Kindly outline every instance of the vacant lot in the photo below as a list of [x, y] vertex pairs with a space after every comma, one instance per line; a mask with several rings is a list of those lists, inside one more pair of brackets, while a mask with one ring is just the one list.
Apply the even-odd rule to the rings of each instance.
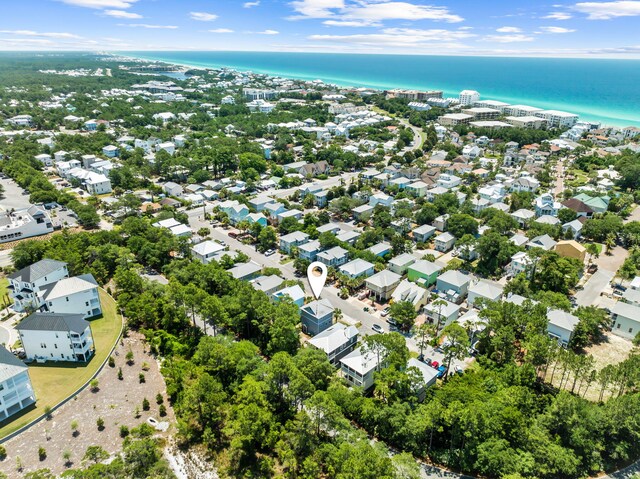
[[[69, 467], [78, 468], [89, 445], [99, 445], [111, 454], [119, 452], [123, 444], [119, 426], [135, 427], [151, 417], [172, 424], [174, 420], [172, 411], [165, 394], [165, 384], [156, 360], [148, 352], [142, 335], [134, 333], [117, 344], [114, 367], [107, 366], [98, 374], [99, 390], [94, 392], [87, 388], [54, 412], [50, 420], [43, 420], [5, 443], [7, 456], [0, 464], [0, 471], [11, 477], [21, 477], [27, 472], [42, 468], [49, 468], [56, 476]], [[160, 406], [155, 399], [159, 392], [162, 396], [162, 400], [167, 412], [167, 417], [159, 417]], [[148, 398], [151, 407], [147, 412], [142, 409], [143, 398]], [[46, 451], [46, 458], [39, 460], [38, 449], [41, 445]], [[130, 350], [134, 356], [133, 364], [127, 364], [125, 357]], [[67, 464], [63, 456], [65, 450], [71, 453], [71, 464]], [[104, 419], [104, 428], [100, 431], [97, 426], [97, 418]], [[77, 434], [72, 434], [71, 421], [77, 422]], [[17, 473], [18, 457], [23, 465], [23, 472]], [[122, 379], [118, 379], [118, 369], [122, 369]], [[169, 429], [163, 436], [167, 437], [173, 431]], [[140, 382], [140, 374], [144, 374], [144, 382]]]
[[103, 312], [103, 317], [91, 321], [91, 325], [96, 352], [88, 365], [71, 363], [57, 363], [33, 364], [29, 366], [29, 373], [36, 395], [37, 402], [35, 406], [20, 415], [10, 418], [8, 423], [2, 424], [0, 431], [0, 437], [4, 437], [42, 415], [46, 406], [54, 407], [73, 393], [91, 378], [100, 366], [104, 362], [115, 343], [121, 330], [122, 320], [117, 311], [116, 301], [100, 289], [100, 296]]

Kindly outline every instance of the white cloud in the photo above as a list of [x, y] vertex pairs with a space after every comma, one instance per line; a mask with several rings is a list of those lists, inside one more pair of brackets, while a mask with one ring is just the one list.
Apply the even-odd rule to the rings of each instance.
[[499, 43], [508, 43], [529, 42], [534, 40], [534, 37], [529, 36], [522, 34], [513, 34], [511, 35], [489, 35], [484, 37], [484, 41]]
[[117, 18], [136, 19], [144, 18], [142, 16], [142, 15], [131, 12], [128, 12], [120, 10], [104, 10], [102, 13], [105, 15]]
[[458, 41], [477, 36], [469, 32], [460, 30], [426, 29], [386, 28], [377, 33], [365, 34], [343, 35], [312, 35], [307, 38], [310, 40], [320, 42], [342, 43], [356, 45], [371, 47], [401, 47], [428, 48], [436, 46], [439, 48], [448, 49], [465, 47]]
[[516, 27], [504, 26], [506, 27], [501, 27], [496, 29], [497, 32], [504, 33], [521, 33], [522, 31], [520, 28]]
[[[546, 26], [544, 27], [540, 27], [539, 30], [543, 33], [559, 34], [570, 33], [574, 32], [577, 30], [567, 28], [550, 26]], [[538, 33], [540, 32], [535, 32]]]
[[254, 32], [254, 33], [264, 35], [277, 35], [281, 32], [274, 30], [270, 29], [266, 29], [266, 30], [258, 32]]
[[640, 1], [628, 0], [620, 0], [622, 1], [602, 2], [584, 2], [575, 4], [573, 8], [579, 12], [588, 14], [588, 19], [595, 20], [606, 20], [619, 17], [636, 16], [640, 16]]
[[208, 32], [213, 33], [221, 34], [228, 33], [232, 33], [235, 31], [233, 30], [224, 28], [220, 28], [218, 29], [214, 29], [208, 30]]
[[560, 20], [568, 20], [574, 17], [571, 14], [563, 12], [553, 12], [548, 15], [541, 18], [547, 19]]
[[163, 25], [143, 24], [138, 23], [136, 24], [118, 24], [118, 26], [127, 27], [137, 28], [156, 29], [175, 29], [179, 28], [177, 26], [169, 25]]
[[44, 37], [60, 39], [77, 39], [82, 37], [74, 34], [63, 32], [39, 32], [28, 30], [0, 30], [0, 33], [13, 35], [35, 37]]
[[190, 12], [190, 18], [194, 20], [201, 21], [212, 21], [217, 19], [218, 15], [205, 12]]
[[299, 0], [290, 2], [297, 15], [288, 18], [293, 20], [311, 18], [326, 18], [342, 22], [358, 22], [372, 26], [386, 20], [425, 20], [442, 21], [450, 23], [455, 23], [463, 21], [462, 17], [451, 13], [446, 7], [423, 5], [417, 5], [412, 3], [401, 1], [373, 0], [347, 0], [349, 4], [342, 0]]
[[368, 21], [363, 21], [355, 20], [351, 21], [347, 20], [327, 20], [322, 23], [327, 26], [348, 27], [365, 27], [380, 26], [380, 23], [372, 23]]
[[102, 9], [110, 8], [121, 9], [126, 9], [131, 7], [138, 0], [58, 0], [64, 3], [71, 5], [89, 8]]
[[243, 5], [244, 8], [249, 8], [256, 7], [260, 5], [260, 0], [256, 0], [256, 1], [245, 2]]

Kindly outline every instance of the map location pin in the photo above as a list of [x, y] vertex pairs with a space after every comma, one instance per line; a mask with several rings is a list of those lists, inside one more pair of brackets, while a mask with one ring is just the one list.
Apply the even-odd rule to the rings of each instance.
[[316, 299], [318, 299], [323, 288], [325, 284], [327, 276], [327, 267], [322, 263], [317, 261], [310, 264], [307, 270], [307, 274], [310, 285], [313, 293]]

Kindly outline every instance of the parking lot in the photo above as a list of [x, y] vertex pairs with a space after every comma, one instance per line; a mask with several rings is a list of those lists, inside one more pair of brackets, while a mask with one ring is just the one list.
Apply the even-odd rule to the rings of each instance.
[[26, 208], [30, 206], [28, 194], [24, 194], [24, 190], [15, 183], [15, 181], [9, 178], [0, 178], [0, 184], [4, 189], [4, 193], [0, 201], [0, 206], [6, 210]]

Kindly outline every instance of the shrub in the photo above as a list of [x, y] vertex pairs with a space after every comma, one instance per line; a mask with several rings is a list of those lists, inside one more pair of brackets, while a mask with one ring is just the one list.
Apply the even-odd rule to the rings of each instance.
[[159, 415], [162, 417], [166, 416], [167, 412], [166, 413], [166, 408], [164, 404], [161, 404], [159, 407]]
[[79, 426], [77, 420], [72, 420], [70, 426], [74, 437], [78, 435], [79, 434], [78, 427]]
[[150, 369], [150, 365], [146, 362], [143, 362], [141, 368], [143, 369], [141, 370], [148, 371]]
[[148, 411], [150, 408], [150, 404], [147, 398], [144, 398], [142, 402], [142, 407], [144, 411]]
[[156, 399], [157, 404], [162, 404], [164, 400], [162, 394], [157, 392]]
[[126, 354], [126, 356], [125, 357], [128, 365], [132, 365], [134, 362], [134, 355], [132, 351], [130, 349]]
[[118, 368], [118, 378], [119, 380], [123, 380], [123, 377], [122, 368]]
[[98, 379], [95, 378], [90, 381], [90, 387], [92, 392], [94, 392], [94, 393], [99, 391], [99, 383]]
[[98, 417], [96, 421], [97, 427], [99, 431], [101, 431], [103, 430], [105, 426], [104, 427], [105, 422], [103, 418], [102, 417]]
[[145, 383], [146, 380], [145, 377], [144, 373], [139, 373], [139, 382], [141, 383]]
[[0, 460], [2, 460], [6, 459], [7, 455], [6, 449], [4, 446], [0, 445]]
[[52, 416], [52, 408], [50, 405], [46, 405], [44, 408], [44, 413], [46, 417], [47, 420], [50, 420]]
[[125, 425], [121, 425], [119, 431], [120, 437], [123, 438], [127, 437], [129, 434], [129, 428]]
[[110, 356], [108, 360], [108, 365], [113, 368], [114, 366], [115, 368], [115, 358], [114, 360], [113, 356]]
[[46, 449], [44, 447], [40, 446], [39, 445], [38, 452], [39, 460], [42, 461], [43, 461], [46, 459], [47, 455]]

